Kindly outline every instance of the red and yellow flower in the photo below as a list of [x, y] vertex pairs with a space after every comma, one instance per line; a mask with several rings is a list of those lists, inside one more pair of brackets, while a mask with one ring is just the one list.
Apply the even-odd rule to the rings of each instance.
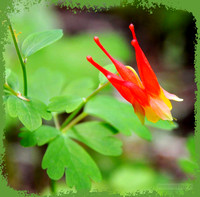
[[133, 36], [133, 40], [130, 42], [135, 49], [136, 59], [140, 77], [132, 67], [126, 66], [121, 63], [112, 57], [105, 49], [100, 42], [98, 37], [94, 37], [94, 40], [96, 43], [112, 62], [115, 66], [117, 71], [118, 71], [119, 75], [112, 73], [105, 69], [94, 61], [91, 56], [87, 56], [87, 60], [101, 72], [105, 75], [105, 76], [110, 82], [127, 101], [131, 103], [133, 107], [136, 114], [142, 123], [144, 123], [145, 115], [148, 120], [152, 122], [157, 122], [159, 119], [172, 121], [173, 119], [171, 114], [172, 106], [170, 100], [180, 101], [184, 100], [179, 98], [175, 95], [168, 92], [161, 87], [158, 82], [157, 78], [148, 61], [141, 48], [140, 47], [136, 37], [133, 24], [129, 26]]

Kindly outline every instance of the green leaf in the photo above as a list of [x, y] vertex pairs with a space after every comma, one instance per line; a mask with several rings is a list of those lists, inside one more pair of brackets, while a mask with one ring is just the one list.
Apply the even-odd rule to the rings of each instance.
[[18, 117], [19, 119], [24, 125], [28, 130], [32, 131], [36, 129], [41, 126], [42, 122], [41, 118], [43, 118], [47, 120], [50, 120], [51, 118], [51, 113], [47, 111], [47, 108], [45, 104], [39, 101], [34, 99], [30, 99], [30, 101], [26, 101], [19, 98], [15, 96], [9, 96], [7, 103], [8, 112], [11, 117]]
[[7, 99], [6, 105], [8, 110], [9, 115], [14, 118], [15, 117], [17, 117], [17, 105], [16, 107], [17, 101], [17, 97], [15, 96], [9, 96]]
[[88, 95], [92, 93], [95, 88], [95, 86], [94, 81], [90, 78], [83, 78], [75, 80], [68, 84], [64, 90], [63, 89], [62, 95], [73, 95], [78, 96], [84, 98], [82, 97], [87, 97]]
[[[109, 71], [113, 73], [117, 73], [117, 71], [114, 65], [112, 64], [108, 64], [110, 65], [106, 65], [104, 68]], [[100, 71], [99, 73], [99, 78], [100, 84], [104, 84], [109, 81], [107, 79]]]
[[178, 161], [179, 165], [184, 172], [188, 173], [192, 173], [192, 175], [195, 171], [196, 170], [199, 168], [197, 163], [186, 159], [179, 159]]
[[34, 131], [30, 131], [25, 128], [22, 128], [21, 131], [18, 136], [22, 138], [20, 142], [21, 145], [25, 147], [35, 146], [36, 145], [41, 146], [47, 143], [52, 140], [58, 135], [59, 135], [60, 131], [53, 127], [44, 125]]
[[83, 101], [83, 99], [79, 97], [75, 96], [56, 96], [58, 97], [54, 97], [50, 99], [50, 104], [48, 106], [48, 110], [52, 112], [62, 112], [67, 111], [65, 112], [70, 113], [78, 108]]
[[13, 72], [12, 73], [11, 69], [6, 68], [6, 81], [10, 87], [16, 91], [19, 91], [19, 83], [17, 75]]
[[145, 123], [148, 127], [149, 126], [160, 129], [167, 130], [172, 130], [178, 127], [178, 124], [174, 122], [163, 120], [159, 120], [158, 122], [154, 123], [151, 122], [146, 119], [145, 118]]
[[107, 124], [101, 122], [93, 121], [92, 122], [88, 122], [79, 124], [74, 127], [69, 131], [68, 130], [68, 135], [73, 138], [84, 143], [89, 146], [89, 147], [102, 154], [107, 155], [115, 156], [119, 155], [123, 152], [122, 151], [121, 147], [122, 145], [121, 141], [113, 137], [113, 134], [117, 131], [111, 127]]
[[186, 146], [189, 152], [190, 156], [190, 157], [192, 160], [196, 160], [196, 156], [195, 145], [194, 136], [190, 135], [187, 139], [186, 144]]
[[24, 57], [27, 57], [33, 54], [43, 48], [51, 44], [60, 39], [63, 35], [63, 33], [61, 29], [57, 29], [55, 30], [51, 30], [40, 32], [33, 33], [30, 35], [23, 41], [21, 49]]
[[126, 135], [131, 135], [132, 132], [134, 132], [139, 136], [147, 140], [151, 140], [152, 137], [150, 132], [147, 127], [141, 124], [138, 118], [137, 118], [131, 105], [124, 103], [121, 102], [112, 97], [106, 96], [96, 96], [96, 97], [92, 99], [87, 103], [85, 108], [85, 112], [89, 114], [100, 118], [111, 124], [114, 127], [121, 132]]
[[74, 187], [78, 190], [83, 190], [90, 189], [91, 185], [91, 179], [95, 181], [101, 181], [101, 176], [100, 172], [98, 168], [92, 159], [84, 149], [65, 135], [60, 135], [55, 139], [51, 142], [49, 144], [42, 161], [42, 168], [47, 169], [47, 173], [50, 178], [54, 180], [59, 180], [65, 173], [67, 185], [70, 187], [76, 186]]
[[59, 96], [62, 88], [63, 88], [64, 79], [62, 73], [56, 71], [52, 71], [47, 68], [39, 68], [34, 74], [30, 81], [30, 85], [29, 92], [30, 97], [37, 99], [47, 104], [49, 103], [49, 99], [56, 96]]

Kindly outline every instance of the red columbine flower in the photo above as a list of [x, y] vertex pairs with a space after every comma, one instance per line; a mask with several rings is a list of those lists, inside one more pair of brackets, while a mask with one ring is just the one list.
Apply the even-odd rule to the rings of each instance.
[[131, 103], [133, 107], [136, 114], [143, 124], [145, 115], [149, 121], [153, 122], [157, 122], [159, 119], [172, 121], [173, 119], [171, 113], [172, 106], [170, 100], [180, 101], [184, 100], [179, 98], [175, 95], [169, 93], [162, 88], [159, 84], [157, 78], [150, 65], [147, 59], [139, 45], [136, 37], [133, 24], [131, 23], [129, 27], [133, 36], [133, 40], [130, 42], [135, 49], [137, 65], [139, 70], [140, 78], [139, 77], [134, 69], [128, 66], [125, 66], [121, 63], [112, 57], [105, 49], [100, 42], [98, 37], [94, 37], [94, 40], [96, 43], [112, 62], [115, 66], [120, 76], [112, 73], [102, 67], [98, 64], [89, 56], [87, 56], [87, 60], [101, 72], [105, 75], [105, 76], [110, 82], [127, 101]]

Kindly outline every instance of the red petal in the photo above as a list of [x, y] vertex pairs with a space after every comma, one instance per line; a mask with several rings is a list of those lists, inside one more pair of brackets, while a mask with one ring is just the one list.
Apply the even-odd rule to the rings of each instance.
[[145, 91], [141, 88], [135, 84], [131, 82], [126, 81], [115, 78], [111, 77], [113, 76], [108, 76], [109, 81], [115, 86], [118, 85], [119, 88], [120, 86], [120, 89], [116, 89], [121, 93], [120, 90], [121, 92], [121, 87], [125, 87], [130, 90], [131, 93], [133, 98], [137, 101], [140, 105], [145, 106], [149, 105], [149, 102], [148, 97]]
[[117, 70], [121, 76], [125, 81], [129, 81], [134, 83], [140, 86], [140, 84], [139, 84], [137, 79], [133, 72], [124, 65], [118, 61], [113, 58], [102, 45], [100, 42], [98, 37], [94, 37], [94, 40], [95, 42], [107, 56], [112, 62], [115, 66]]
[[143, 105], [145, 106], [149, 104], [148, 102], [148, 98], [144, 90], [138, 86], [131, 82], [129, 82], [125, 81], [115, 74], [112, 73], [105, 69], [95, 62], [94, 61], [91, 56], [87, 56], [87, 60], [101, 72], [102, 72], [105, 76], [118, 91], [128, 102], [133, 103], [136, 101], [141, 105]]
[[136, 57], [137, 64], [141, 79], [145, 88], [150, 95], [159, 95], [160, 93], [160, 88], [159, 84], [157, 80], [157, 78], [148, 61], [142, 50], [139, 45], [135, 34], [134, 27], [132, 24], [129, 27], [132, 32], [133, 36], [133, 40], [131, 42], [135, 49]]

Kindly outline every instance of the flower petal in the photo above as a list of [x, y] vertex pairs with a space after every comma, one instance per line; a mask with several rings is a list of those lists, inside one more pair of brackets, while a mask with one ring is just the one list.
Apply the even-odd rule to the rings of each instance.
[[169, 99], [172, 100], [180, 102], [184, 100], [183, 99], [178, 97], [175, 95], [168, 92], [162, 88], [163, 91], [165, 96]]
[[94, 37], [94, 40], [95, 42], [100, 48], [107, 56], [112, 62], [115, 66], [117, 70], [121, 76], [125, 81], [129, 81], [138, 85], [139, 87], [141, 83], [139, 83], [137, 77], [136, 77], [134, 72], [131, 72], [133, 71], [129, 69], [124, 65], [118, 61], [113, 58], [102, 45], [100, 42], [98, 37]]
[[145, 116], [145, 111], [141, 105], [137, 102], [133, 103], [132, 105], [134, 109], [134, 111], [137, 116], [141, 122], [143, 124], [144, 124]]
[[133, 38], [133, 39], [131, 42], [132, 46], [135, 48], [136, 58], [138, 68], [141, 79], [144, 86], [148, 93], [153, 96], [161, 94], [160, 93], [160, 86], [157, 80], [157, 78], [148, 61], [142, 50], [139, 45], [136, 37], [133, 24], [132, 23], [129, 27], [132, 32]]
[[172, 121], [173, 119], [169, 108], [165, 103], [163, 100], [158, 97], [150, 97], [149, 99], [150, 105], [151, 107], [158, 117], [159, 117], [163, 120], [168, 120]]
[[101, 72], [104, 74], [104, 75], [118, 91], [128, 102], [132, 103], [134, 99], [131, 92], [127, 87], [115, 82], [113, 82], [113, 79], [120, 80], [124, 80], [119, 76], [117, 75], [112, 73], [109, 71], [105, 69], [94, 61], [91, 56], [87, 56], [87, 60]]

